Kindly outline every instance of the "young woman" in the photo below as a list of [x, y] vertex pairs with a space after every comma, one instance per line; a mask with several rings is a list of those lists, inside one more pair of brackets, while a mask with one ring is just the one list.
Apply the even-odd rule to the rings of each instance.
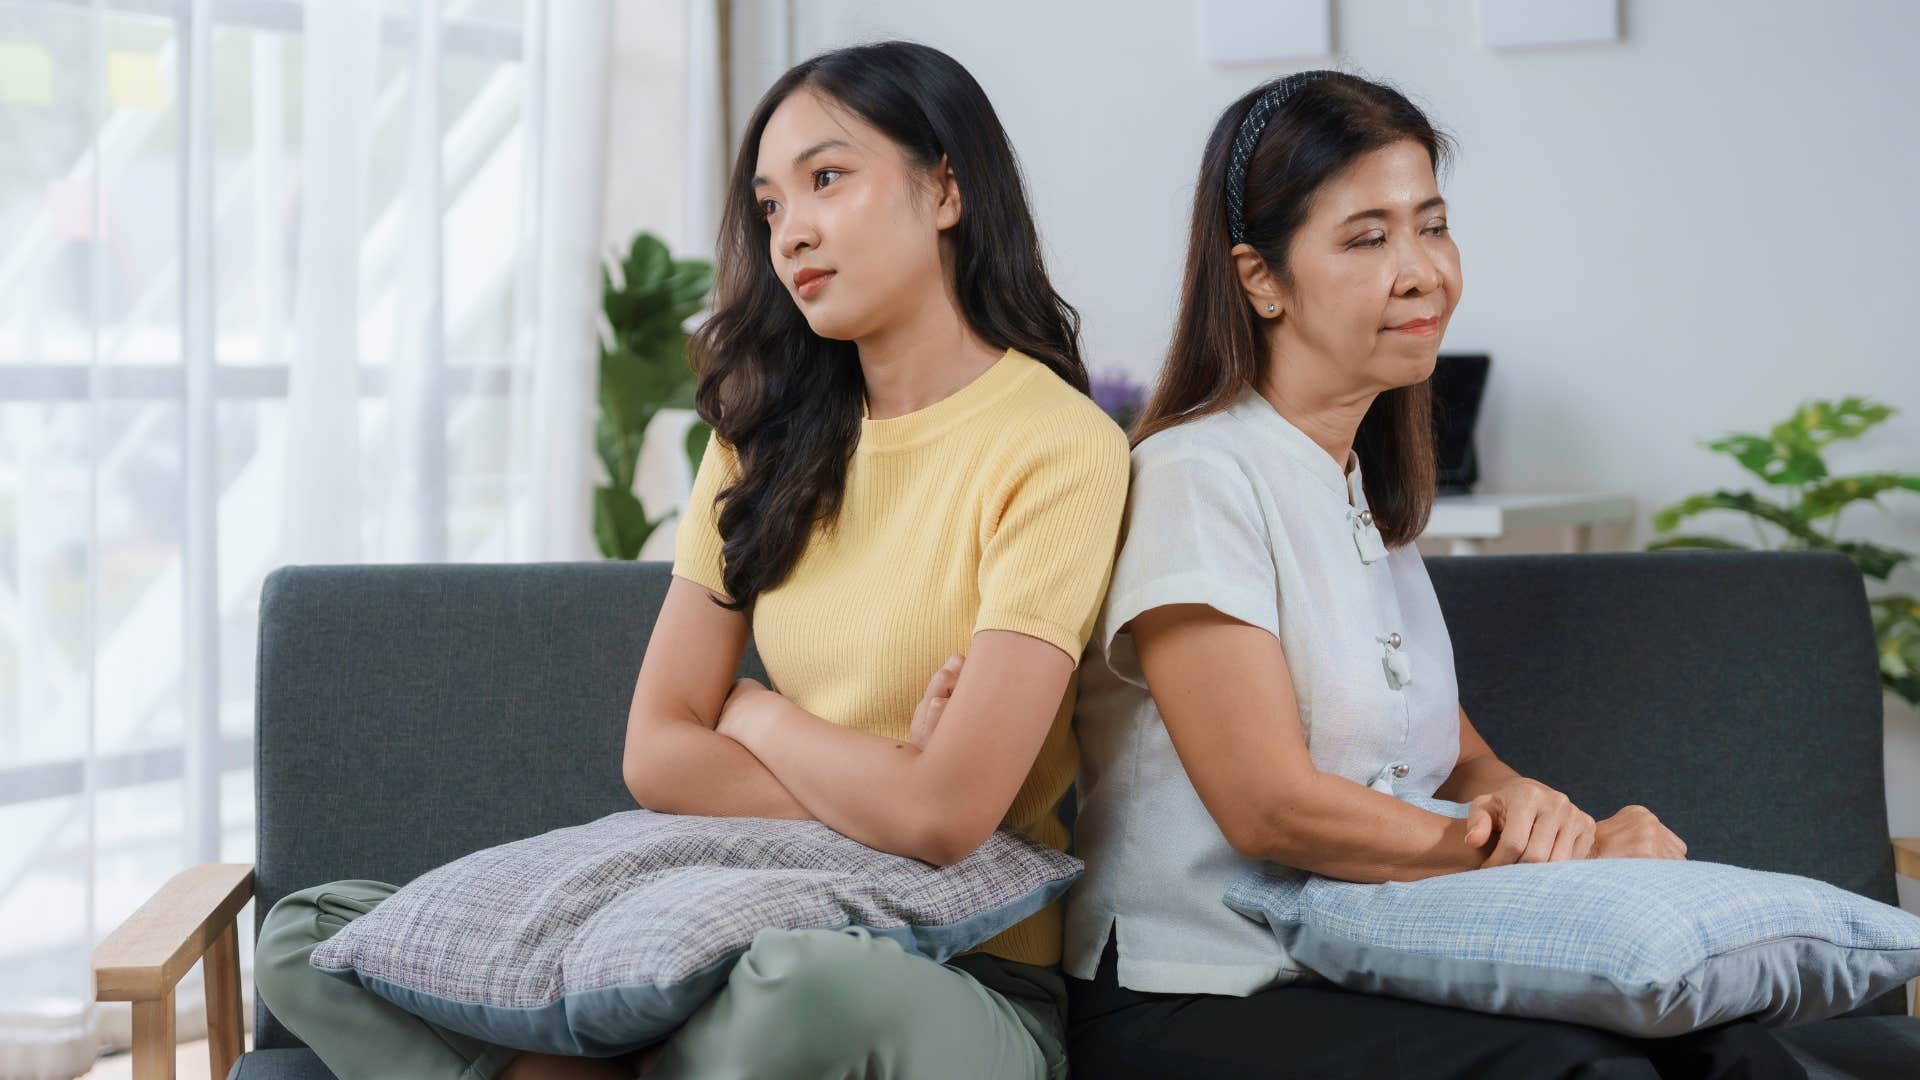
[[[1689, 1039], [1642, 1042], [1575, 1025], [1486, 1015], [1312, 985], [1264, 927], [1227, 909], [1220, 896], [1235, 877], [1264, 859], [1355, 882], [1406, 881], [1498, 864], [1598, 857], [1684, 857], [1685, 845], [1641, 806], [1597, 822], [1557, 791], [1502, 764], [1460, 709], [1448, 634], [1414, 539], [1423, 530], [1435, 488], [1428, 378], [1463, 281], [1436, 176], [1449, 145], [1414, 105], [1394, 90], [1347, 74], [1309, 71], [1255, 89], [1225, 111], [1210, 137], [1199, 178], [1180, 316], [1160, 382], [1134, 429], [1133, 476], [1123, 542], [1079, 690], [1077, 725], [1083, 751], [1075, 850], [1090, 866], [1070, 896], [1064, 964], [1072, 998], [1070, 1042], [1077, 1073], [1103, 1078], [1213, 1076], [1499, 1077], [1705, 1075], [1803, 1075], [1765, 1031], [1747, 1023]], [[1471, 804], [1465, 821], [1427, 812], [1396, 796], [1433, 796]]]
[[[1074, 674], [1111, 574], [1128, 477], [1127, 438], [1090, 400], [1075, 311], [1050, 286], [1010, 144], [980, 86], [950, 57], [921, 45], [886, 43], [826, 53], [790, 70], [756, 107], [733, 171], [718, 256], [714, 311], [694, 338], [698, 412], [714, 427], [678, 534], [672, 580], [642, 662], [631, 707], [623, 776], [640, 805], [669, 813], [816, 819], [871, 847], [944, 865], [962, 859], [1004, 822], [1060, 849], [1068, 839], [1055, 813], [1078, 765], [1071, 729]], [[367, 1077], [617, 1076], [702, 1077], [1064, 1077], [1066, 1070], [1058, 904], [942, 966], [860, 930], [760, 932], [721, 991], [653, 1051], [618, 1062], [524, 1054], [455, 1037], [306, 967], [310, 950], [349, 918], [328, 908], [345, 891], [363, 911], [394, 887], [357, 881], [317, 887], [284, 899], [265, 920], [258, 978], [267, 1004], [345, 1080]], [[750, 634], [774, 687], [734, 676]]]

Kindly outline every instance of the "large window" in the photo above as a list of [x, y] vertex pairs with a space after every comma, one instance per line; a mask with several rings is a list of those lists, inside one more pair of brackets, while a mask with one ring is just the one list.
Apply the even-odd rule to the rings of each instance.
[[[257, 601], [292, 501], [321, 494], [287, 488], [292, 358], [300, 347], [301, 244], [331, 238], [312, 214], [302, 152], [316, 109], [350, 105], [310, 101], [303, 5], [293, 0], [0, 0], [0, 356], [0, 1014], [57, 1010], [91, 997], [86, 952], [172, 873], [194, 861], [253, 859], [252, 711]], [[360, 123], [369, 164], [357, 232], [357, 360], [347, 374], [366, 489], [388, 493], [357, 516], [364, 558], [502, 559], [512, 481], [506, 454], [530, 291], [529, 193], [535, 189], [524, 0], [387, 0], [380, 8], [368, 108]]]

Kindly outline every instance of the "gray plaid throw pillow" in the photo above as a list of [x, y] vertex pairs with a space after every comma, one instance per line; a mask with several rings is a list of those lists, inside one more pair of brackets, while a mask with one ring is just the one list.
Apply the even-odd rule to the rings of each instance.
[[423, 874], [315, 948], [309, 963], [446, 1028], [497, 1044], [557, 1054], [611, 1057], [663, 1039], [725, 982], [733, 962], [763, 927], [836, 929], [857, 924], [935, 962], [944, 962], [1032, 915], [1068, 888], [1085, 868], [1079, 860], [1004, 826], [963, 861], [945, 868], [874, 850], [813, 821], [669, 815], [638, 809], [482, 850]]

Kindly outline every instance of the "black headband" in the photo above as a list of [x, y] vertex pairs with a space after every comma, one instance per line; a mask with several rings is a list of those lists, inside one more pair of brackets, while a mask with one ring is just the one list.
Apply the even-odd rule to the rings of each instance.
[[1245, 242], [1244, 208], [1246, 176], [1249, 160], [1272, 113], [1301, 87], [1335, 73], [1324, 68], [1296, 73], [1282, 78], [1259, 97], [1242, 120], [1236, 133], [1229, 162], [1226, 183], [1230, 235], [1233, 245]]

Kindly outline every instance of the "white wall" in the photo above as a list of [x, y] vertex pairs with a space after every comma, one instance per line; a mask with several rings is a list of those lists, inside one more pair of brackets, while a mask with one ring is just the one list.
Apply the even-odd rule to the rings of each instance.
[[654, 231], [678, 254], [706, 253], [712, 238], [685, 236], [684, 166], [687, 134], [687, 12], [683, 1], [615, 4], [609, 93], [608, 176], [603, 199], [603, 247], [624, 253], [636, 232]]
[[[1911, 55], [1920, 34], [1920, 5], [1893, 0], [1762, 6], [1735, 0], [1627, 4], [1621, 43], [1492, 53], [1479, 45], [1473, 5], [1462, 0], [1346, 0], [1335, 5], [1335, 65], [1395, 82], [1459, 139], [1462, 154], [1445, 188], [1468, 284], [1445, 346], [1492, 352], [1496, 368], [1480, 429], [1485, 491], [1625, 490], [1642, 508], [1632, 529], [1600, 534], [1611, 547], [1644, 544], [1652, 510], [1692, 491], [1747, 486], [1746, 473], [1697, 444], [1726, 431], [1763, 429], [1807, 397], [1870, 394], [1903, 410], [1868, 441], [1831, 454], [1839, 467], [1920, 469], [1920, 389], [1915, 292], [1920, 285], [1920, 145], [1911, 109], [1920, 87]], [[1195, 3], [998, 0], [805, 0], [794, 5], [793, 54], [895, 35], [934, 44], [966, 64], [992, 97], [1023, 161], [1058, 288], [1083, 311], [1092, 366], [1121, 366], [1143, 380], [1157, 369], [1174, 312], [1191, 186], [1204, 138], [1220, 108], [1265, 76], [1329, 63], [1323, 56], [1285, 67], [1211, 67], [1199, 59]], [[1920, 836], [1920, 716], [1896, 703], [1889, 718], [1889, 800], [1896, 832]], [[1920, 548], [1920, 497], [1843, 518], [1847, 533]], [[1521, 537], [1503, 549], [1554, 547], [1559, 537]], [[1751, 540], [1744, 522], [1726, 521], [1724, 535]], [[1906, 885], [1907, 906], [1920, 910], [1920, 891]]]

